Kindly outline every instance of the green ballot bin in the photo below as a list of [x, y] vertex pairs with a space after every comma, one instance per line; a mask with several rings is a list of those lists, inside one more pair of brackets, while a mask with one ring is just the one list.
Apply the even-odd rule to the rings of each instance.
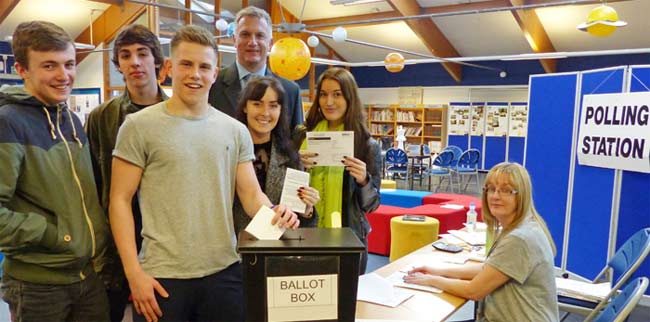
[[354, 321], [355, 317], [359, 264], [364, 245], [349, 228], [301, 228], [294, 230], [287, 230], [280, 240], [259, 240], [244, 231], [240, 234], [238, 248], [242, 258], [246, 321]]

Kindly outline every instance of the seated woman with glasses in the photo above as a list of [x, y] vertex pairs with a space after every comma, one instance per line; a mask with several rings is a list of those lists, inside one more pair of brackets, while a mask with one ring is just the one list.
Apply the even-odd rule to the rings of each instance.
[[482, 195], [483, 217], [490, 233], [496, 237], [484, 263], [471, 262], [451, 268], [429, 267], [419, 267], [409, 271], [404, 280], [409, 283], [431, 286], [464, 298], [479, 301], [478, 321], [558, 321], [557, 294], [554, 275], [554, 264], [555, 246], [545, 222], [535, 209], [532, 198], [532, 190], [530, 178], [525, 168], [518, 164], [504, 162], [493, 167], [487, 175]]

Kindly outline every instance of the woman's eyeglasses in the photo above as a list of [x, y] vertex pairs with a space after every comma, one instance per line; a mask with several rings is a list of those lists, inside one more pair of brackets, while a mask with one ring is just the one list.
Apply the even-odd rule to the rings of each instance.
[[500, 196], [514, 196], [519, 193], [518, 192], [517, 190], [508, 188], [499, 188], [492, 186], [485, 186], [484, 188], [483, 186], [483, 191], [489, 195], [494, 195], [495, 193], [499, 195]]

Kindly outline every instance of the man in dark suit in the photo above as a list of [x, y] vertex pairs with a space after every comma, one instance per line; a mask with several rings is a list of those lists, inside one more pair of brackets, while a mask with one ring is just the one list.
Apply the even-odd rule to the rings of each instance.
[[236, 62], [220, 71], [217, 79], [210, 89], [209, 96], [209, 102], [212, 106], [229, 115], [234, 117], [238, 100], [243, 88], [250, 77], [263, 76], [273, 76], [279, 79], [285, 91], [284, 101], [288, 112], [291, 129], [298, 125], [303, 123], [303, 116], [300, 89], [296, 83], [287, 79], [274, 75], [267, 66], [267, 54], [270, 48], [272, 39], [271, 20], [267, 12], [252, 5], [239, 11], [235, 19], [236, 26], [234, 36], [234, 42], [237, 53]]

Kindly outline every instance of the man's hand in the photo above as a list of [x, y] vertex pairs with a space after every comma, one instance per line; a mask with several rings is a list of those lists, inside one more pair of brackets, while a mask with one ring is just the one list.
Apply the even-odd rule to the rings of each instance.
[[159, 282], [145, 272], [141, 270], [140, 271], [128, 277], [129, 285], [132, 295], [133, 301], [133, 305], [137, 313], [143, 315], [148, 322], [157, 322], [159, 317], [162, 317], [162, 312], [156, 300], [154, 291], [158, 292], [162, 297], [167, 298], [169, 295]]
[[291, 229], [297, 229], [300, 223], [296, 214], [292, 212], [289, 208], [284, 205], [277, 205], [273, 208], [275, 215], [271, 223], [276, 224], [280, 227], [290, 228]]

